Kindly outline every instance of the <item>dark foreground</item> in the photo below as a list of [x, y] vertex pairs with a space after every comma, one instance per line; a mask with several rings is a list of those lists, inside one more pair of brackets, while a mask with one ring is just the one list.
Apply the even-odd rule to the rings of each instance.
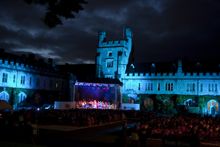
[[[7, 147], [15, 146], [18, 147], [50, 147], [59, 146], [66, 147], [70, 146], [79, 147], [134, 147], [132, 146], [139, 147], [143, 146], [148, 147], [154, 146], [155, 147], [164, 147], [162, 146], [171, 147], [176, 147], [174, 146], [183, 147], [189, 147], [193, 146], [194, 147], [198, 146], [205, 147], [220, 147], [219, 142], [205, 141], [200, 141], [199, 144], [186, 139], [186, 140], [165, 139], [159, 138], [146, 138], [144, 145], [139, 143], [134, 142], [130, 139], [130, 135], [132, 131], [132, 129], [136, 126], [136, 122], [128, 123], [126, 131], [126, 135], [125, 133], [123, 127], [123, 122], [113, 122], [115, 123], [110, 123], [103, 125], [96, 126], [90, 127], [78, 127], [55, 125], [48, 125], [34, 126], [37, 132], [37, 134], [33, 137], [31, 141], [26, 139], [21, 136], [16, 139], [5, 139], [0, 142], [0, 146]], [[125, 139], [125, 135], [129, 138]]]
[[147, 112], [114, 110], [72, 110], [27, 111], [9, 112], [2, 112], [0, 116], [0, 146], [18, 146], [44, 146], [48, 147], [57, 146], [65, 147], [67, 146], [82, 147], [86, 146], [93, 147], [128, 147], [167, 146], [192, 147], [203, 146], [220, 146], [220, 117], [213, 118], [187, 114], [187, 115], [180, 114], [173, 116], [163, 115], [152, 112]]

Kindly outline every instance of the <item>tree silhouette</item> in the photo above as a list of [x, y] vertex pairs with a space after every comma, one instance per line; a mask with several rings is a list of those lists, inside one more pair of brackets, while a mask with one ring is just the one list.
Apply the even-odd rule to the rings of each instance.
[[47, 11], [44, 16], [43, 19], [44, 23], [50, 28], [53, 28], [60, 24], [61, 25], [62, 25], [62, 21], [61, 19], [62, 17], [66, 19], [70, 19], [75, 17], [75, 13], [80, 13], [78, 12], [84, 9], [82, 6], [83, 4], [87, 4], [88, 3], [84, 0], [23, 0], [28, 4], [38, 4], [43, 5], [47, 7]]

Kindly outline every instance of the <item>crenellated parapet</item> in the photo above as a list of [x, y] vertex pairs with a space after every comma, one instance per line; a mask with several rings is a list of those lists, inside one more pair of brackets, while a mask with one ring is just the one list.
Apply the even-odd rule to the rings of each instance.
[[0, 59], [0, 67], [4, 68], [15, 69], [26, 70], [24, 71], [34, 70], [33, 66], [31, 66], [27, 64], [22, 63], [20, 62], [10, 61], [6, 59]]
[[129, 46], [131, 43], [132, 36], [132, 32], [130, 28], [125, 28], [124, 31], [124, 38], [121, 40], [114, 40], [106, 41], [106, 36], [107, 38], [106, 32], [103, 32], [105, 31], [99, 33], [99, 42], [98, 47], [103, 47], [101, 48], [110, 47], [129, 47]]
[[40, 66], [31, 65], [29, 64], [25, 64], [21, 62], [11, 61], [7, 59], [0, 59], [0, 68], [2, 69], [6, 69], [15, 70], [32, 73], [38, 73], [53, 74], [54, 71], [53, 71], [48, 68], [44, 68]]
[[193, 79], [198, 78], [198, 79], [202, 78], [211, 79], [220, 78], [220, 73], [215, 72], [209, 73], [211, 72], [197, 73], [188, 73], [190, 72], [186, 73], [182, 73], [182, 74], [177, 73], [173, 73], [169, 72], [171, 73], [126, 73], [124, 77], [125, 78], [133, 79], [140, 78], [147, 78], [158, 79], [162, 79], [166, 78], [171, 79], [175, 78], [176, 79], [180, 78], [181, 80], [181, 78], [188, 79]]

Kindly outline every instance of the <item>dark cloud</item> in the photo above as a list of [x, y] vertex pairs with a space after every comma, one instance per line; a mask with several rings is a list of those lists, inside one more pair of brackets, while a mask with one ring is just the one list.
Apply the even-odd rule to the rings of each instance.
[[[184, 57], [193, 58], [216, 58], [216, 53], [218, 53], [219, 45], [219, 23], [220, 6], [219, 2], [211, 0], [212, 1], [203, 0], [199, 1], [193, 0], [177, 0], [179, 1], [172, 0], [168, 0], [161, 3], [161, 7], [162, 11], [155, 11], [155, 9], [149, 9], [147, 5], [138, 10], [138, 13], [130, 12], [132, 17], [128, 20], [136, 19], [135, 22], [139, 21], [142, 24], [131, 24], [138, 31], [135, 39], [137, 56], [140, 55], [141, 60], [145, 60], [147, 56], [149, 60], [168, 60], [176, 58]], [[142, 14], [141, 18], [137, 17]], [[147, 10], [144, 13], [144, 9]], [[141, 20], [142, 17], [145, 20]], [[147, 26], [144, 29], [143, 26]]]
[[37, 5], [28, 5], [21, 0], [9, 0], [5, 1], [0, 1], [0, 47], [6, 48], [10, 51], [31, 52], [38, 54], [44, 57], [54, 57], [58, 62], [81, 63], [87, 63], [94, 62], [98, 36], [97, 35], [99, 31], [106, 31], [109, 39], [117, 39], [122, 38], [122, 31], [123, 27], [128, 26], [132, 28], [134, 36], [135, 61], [140, 62], [173, 60], [178, 58], [185, 57], [195, 59], [214, 59], [218, 58], [220, 43], [219, 44], [220, 36], [220, 4], [219, 0], [140, 0], [136, 1], [132, 0], [108, 0], [104, 1], [100, 0], [88, 0], [88, 4], [84, 6], [85, 9], [77, 14], [75, 19], [63, 21], [63, 25], [50, 29], [43, 24], [42, 18], [46, 10], [44, 7]]

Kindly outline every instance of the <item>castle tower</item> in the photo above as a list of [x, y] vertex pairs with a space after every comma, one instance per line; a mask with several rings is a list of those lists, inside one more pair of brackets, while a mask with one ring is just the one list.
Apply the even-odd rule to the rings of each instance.
[[123, 33], [124, 38], [121, 40], [109, 41], [105, 41], [106, 39], [106, 32], [103, 32], [99, 33], [99, 41], [97, 50], [96, 61], [96, 74], [98, 78], [117, 78], [121, 79], [125, 73], [126, 68], [131, 51], [132, 45], [132, 33], [130, 29], [131, 28], [125, 28], [124, 32], [123, 30], [124, 35]]

